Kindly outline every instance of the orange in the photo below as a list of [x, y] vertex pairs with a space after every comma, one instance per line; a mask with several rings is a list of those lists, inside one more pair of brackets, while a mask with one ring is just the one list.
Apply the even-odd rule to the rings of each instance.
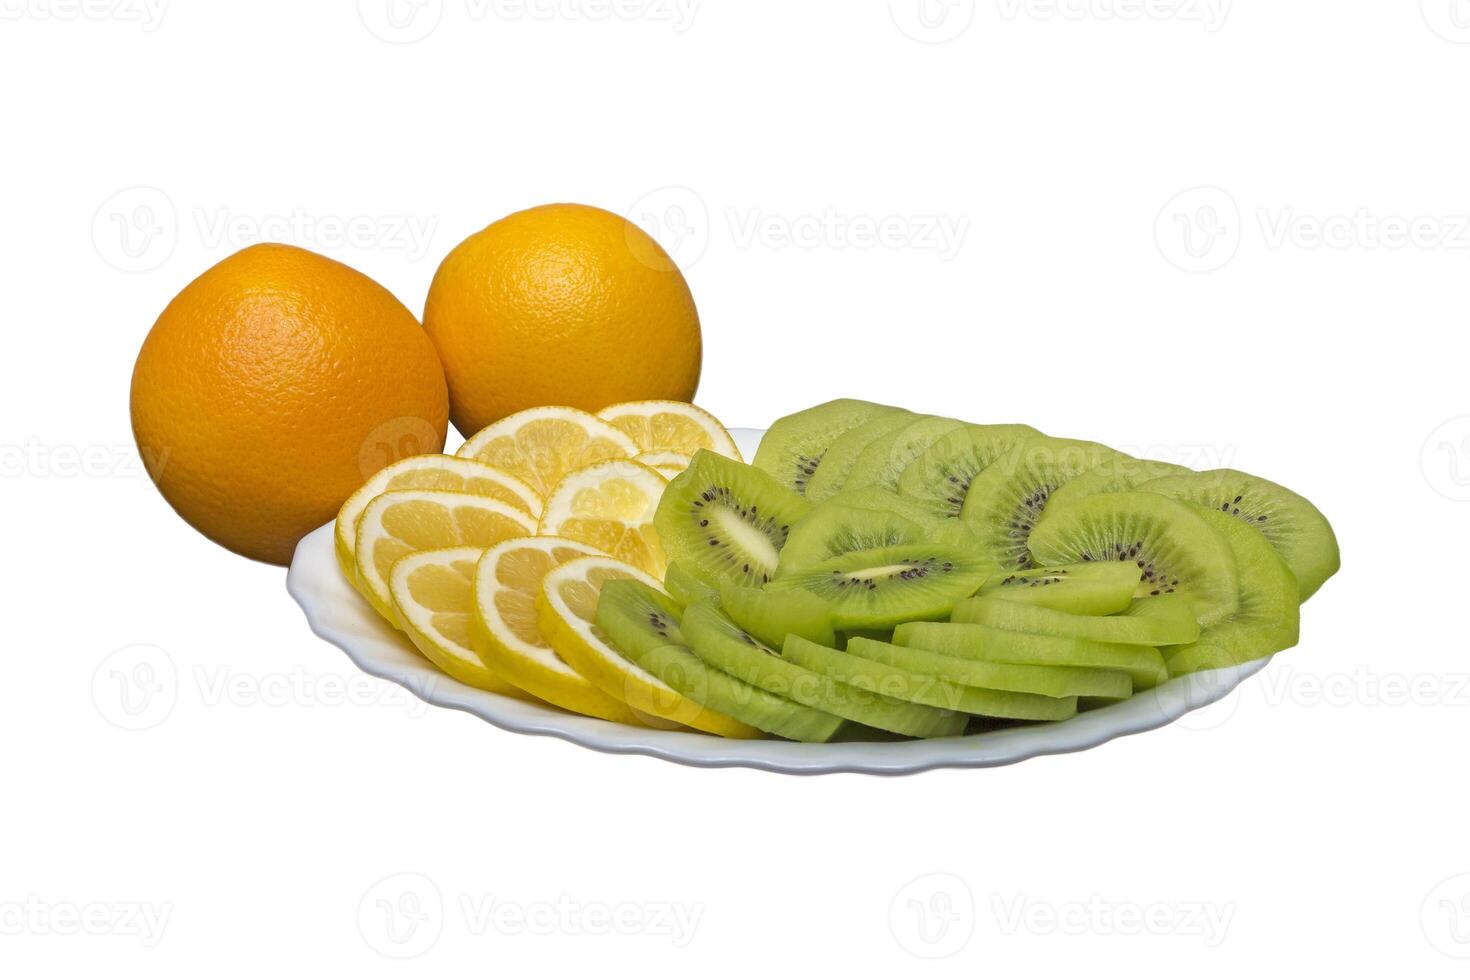
[[331, 520], [345, 499], [377, 470], [406, 456], [442, 450], [446, 433], [448, 391], [434, 347], [412, 313], [381, 285], [345, 265], [302, 249], [283, 245], [255, 245], [226, 258], [185, 287], [167, 306], [145, 339], [132, 376], [131, 420], [141, 455], [164, 497], [189, 524], [230, 550], [263, 561], [286, 565], [302, 535]]
[[552, 204], [512, 214], [466, 239], [446, 257], [432, 281], [423, 320], [441, 355], [449, 385], [452, 422], [466, 436], [519, 410], [541, 405], [564, 405], [594, 412], [612, 403], [655, 399], [690, 401], [698, 384], [702, 352], [699, 318], [686, 280], [666, 252], [638, 226], [616, 214], [586, 205]]

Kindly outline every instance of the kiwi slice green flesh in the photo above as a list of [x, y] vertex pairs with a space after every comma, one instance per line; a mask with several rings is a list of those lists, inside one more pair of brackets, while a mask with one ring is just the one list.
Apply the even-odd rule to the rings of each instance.
[[1213, 524], [1232, 549], [1239, 572], [1240, 592], [1238, 608], [1229, 620], [1204, 629], [1196, 643], [1166, 651], [1169, 672], [1173, 676], [1248, 662], [1293, 646], [1298, 640], [1300, 612], [1296, 578], [1282, 558], [1264, 537], [1233, 516], [1211, 509], [1200, 508], [1202, 515]]
[[940, 527], [950, 522], [936, 517], [916, 501], [877, 486], [868, 486], [858, 488], [846, 489], [830, 497], [819, 506], [827, 504], [894, 514], [923, 527]]
[[805, 500], [764, 471], [701, 448], [695, 454], [689, 467], [665, 487], [653, 520], [668, 559], [683, 564], [695, 576], [710, 582], [728, 580], [747, 585], [761, 585], [774, 574], [780, 550], [785, 544], [789, 529], [810, 510]]
[[779, 650], [757, 640], [713, 606], [702, 603], [687, 608], [682, 625], [692, 652], [709, 665], [752, 686], [818, 710], [877, 729], [915, 737], [951, 736], [962, 732], [968, 720], [964, 714], [889, 698], [850, 686], [787, 661]]
[[811, 512], [793, 527], [780, 554], [775, 577], [779, 578], [792, 572], [831, 561], [849, 553], [885, 547], [916, 543], [925, 539], [925, 528], [896, 514], [845, 506], [830, 500], [814, 507]]
[[920, 453], [903, 470], [896, 484], [897, 493], [919, 504], [927, 514], [940, 518], [951, 518], [959, 516], [971, 483], [977, 475], [1006, 453], [1019, 441], [1026, 438], [1042, 438], [1042, 434], [1029, 426], [1014, 424], [990, 425], [965, 424], [960, 428], [946, 432]]
[[1140, 459], [1120, 454], [1078, 475], [1056, 489], [1048, 502], [1048, 506], [1060, 506], [1067, 501], [1098, 493], [1117, 492], [1134, 489], [1151, 480], [1193, 472], [1186, 467], [1161, 461]]
[[971, 623], [910, 623], [899, 626], [893, 636], [893, 643], [902, 647], [916, 648], [963, 659], [1032, 666], [1088, 668], [1127, 673], [1134, 691], [1153, 688], [1168, 678], [1163, 655], [1152, 646], [1107, 643], [1031, 633], [1024, 633]]
[[[892, 698], [985, 717], [1040, 721], [1064, 720], [1076, 714], [1075, 697], [1055, 698], [1032, 694], [976, 688], [954, 683], [933, 675], [917, 674], [791, 636], [783, 647], [784, 659], [854, 687]], [[872, 641], [853, 640], [855, 644]]]
[[681, 606], [688, 606], [700, 601], [717, 600], [720, 593], [718, 588], [705, 581], [680, 562], [675, 561], [669, 563], [666, 569], [664, 580], [665, 589]]
[[1235, 518], [1258, 531], [1277, 550], [1296, 576], [1301, 599], [1305, 601], [1340, 568], [1340, 555], [1335, 533], [1324, 515], [1307, 499], [1282, 486], [1252, 475], [1234, 470], [1221, 469], [1206, 472], [1163, 477], [1141, 485], [1141, 489], [1198, 504]]
[[763, 436], [753, 460], [753, 465], [771, 475], [778, 483], [804, 495], [807, 483], [816, 471], [831, 443], [844, 433], [877, 416], [899, 411], [891, 407], [853, 399], [837, 399], [789, 415], [775, 421]]
[[987, 597], [977, 597], [957, 602], [951, 620], [956, 623], [974, 623], [1017, 632], [1100, 642], [1158, 647], [1196, 642], [1201, 631], [1191, 606], [1177, 595], [1164, 597], [1137, 599], [1125, 612], [1108, 616], [1083, 616], [1037, 606]]
[[828, 605], [817, 596], [799, 589], [772, 591], [751, 588], [727, 582], [723, 584], [717, 597], [713, 600], [736, 625], [770, 647], [779, 648], [787, 634], [793, 633], [824, 645], [835, 645], [836, 638]]
[[1130, 675], [1120, 670], [1050, 665], [1023, 665], [957, 656], [912, 645], [904, 646], [857, 638], [848, 645], [848, 653], [914, 674], [930, 675], [965, 686], [1055, 697], [1086, 696], [1120, 699], [1129, 697], [1133, 691]]
[[628, 659], [637, 662], [640, 655], [658, 647], [685, 643], [680, 627], [683, 607], [671, 597], [632, 579], [614, 579], [604, 583], [599, 595], [596, 616], [597, 626]]
[[886, 642], [891, 642], [893, 638], [893, 629], [873, 629], [871, 630], [861, 630], [839, 631], [837, 635], [836, 649], [845, 650], [852, 641], [858, 637]]
[[901, 474], [917, 456], [946, 434], [964, 427], [964, 423], [951, 418], [923, 416], [908, 425], [890, 432], [868, 444], [858, 456], [848, 475], [844, 489], [876, 486], [895, 492]]
[[1087, 496], [1059, 508], [1050, 508], [1030, 534], [1030, 549], [1036, 561], [1043, 564], [1106, 561], [1128, 562], [1143, 570], [1137, 596], [1176, 594], [1187, 599], [1203, 627], [1226, 620], [1237, 608], [1239, 584], [1233, 553], [1221, 535], [1190, 506], [1153, 493], [1134, 491]]
[[1143, 571], [1137, 565], [1125, 562], [1086, 562], [1072, 565], [1051, 566], [1010, 572], [992, 579], [979, 593], [1018, 602], [1023, 602], [1083, 615], [1107, 615], [1128, 608], [1140, 583]]
[[922, 416], [903, 410], [895, 410], [889, 413], [878, 415], [836, 438], [829, 447], [820, 465], [807, 483], [806, 498], [814, 503], [827, 499], [842, 490], [853, 467], [862, 451], [875, 440], [910, 424]]
[[1097, 443], [1041, 437], [1018, 440], [1006, 453], [972, 479], [959, 516], [976, 534], [989, 557], [1006, 569], [1021, 569], [1033, 566], [1029, 537], [1047, 505], [1050, 495], [1071, 479], [1121, 454]]
[[842, 730], [844, 720], [762, 691], [705, 664], [689, 649], [678, 623], [684, 613], [671, 599], [641, 582], [630, 579], [616, 579], [604, 583], [598, 601], [596, 624], [625, 656], [689, 700], [758, 729], [798, 741], [827, 742]]
[[832, 560], [851, 552], [923, 541], [953, 545], [978, 552], [981, 546], [968, 527], [956, 519], [939, 519], [926, 514], [913, 503], [889, 491], [876, 487], [867, 487], [842, 492], [814, 506], [809, 514], [792, 528], [779, 558], [777, 577], [796, 569]]
[[942, 544], [918, 543], [856, 552], [776, 578], [769, 586], [770, 591], [793, 588], [807, 590], [828, 603], [836, 629], [886, 629], [911, 620], [947, 618], [956, 601], [971, 595], [995, 573], [994, 566], [957, 547]]

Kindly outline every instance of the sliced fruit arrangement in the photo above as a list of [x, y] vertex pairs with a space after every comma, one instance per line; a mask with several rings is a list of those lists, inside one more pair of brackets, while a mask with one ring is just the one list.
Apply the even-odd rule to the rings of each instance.
[[615, 651], [594, 622], [602, 582], [627, 577], [658, 585], [649, 573], [664, 574], [665, 559], [652, 518], [669, 480], [659, 470], [682, 473], [695, 452], [711, 449], [739, 458], [734, 441], [714, 417], [690, 404], [671, 402], [639, 402], [607, 407], [602, 417], [560, 405], [524, 411], [493, 424], [467, 441], [455, 456], [436, 454], [410, 457], [378, 472], [342, 505], [335, 529], [336, 552], [343, 573], [386, 620], [403, 630], [423, 655], [452, 678], [471, 686], [621, 723], [660, 727], [687, 727], [729, 737], [759, 737], [762, 732], [689, 700]]
[[343, 506], [336, 534], [343, 573], [438, 667], [464, 683], [624, 724], [691, 729], [725, 737], [813, 741], [949, 737], [987, 727], [1057, 721], [1132, 697], [1184, 673], [1233, 666], [1286, 649], [1297, 642], [1300, 604], [1339, 568], [1338, 544], [1328, 522], [1307, 499], [1266, 480], [1232, 470], [1197, 473], [1173, 464], [1136, 459], [1094, 442], [1055, 438], [1016, 423], [983, 425], [844, 398], [784, 417], [770, 427], [749, 465], [721, 423], [691, 404], [628, 402], [591, 414], [564, 407], [533, 409], [500, 420], [470, 439], [456, 456], [413, 457], [379, 473]]

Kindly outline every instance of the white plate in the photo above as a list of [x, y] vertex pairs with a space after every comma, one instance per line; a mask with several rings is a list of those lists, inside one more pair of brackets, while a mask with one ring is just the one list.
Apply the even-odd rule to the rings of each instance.
[[[342, 649], [361, 670], [401, 685], [428, 703], [469, 712], [502, 729], [522, 734], [553, 735], [600, 752], [645, 754], [682, 764], [706, 767], [743, 766], [795, 774], [843, 772], [897, 775], [944, 767], [988, 767], [1010, 764], [1037, 756], [1088, 749], [1120, 736], [1156, 729], [1226, 696], [1270, 659], [1174, 680], [1119, 704], [1090, 711], [1063, 722], [1015, 727], [974, 735], [908, 741], [805, 744], [776, 740], [736, 740], [696, 733], [643, 729], [573, 714], [476, 689], [445, 676], [417, 652], [407, 638], [384, 622], [342, 577], [335, 558], [331, 523], [306, 536], [298, 545], [287, 578], [287, 589], [303, 610], [313, 633]], [[752, 456], [762, 430], [731, 430], [747, 459]]]

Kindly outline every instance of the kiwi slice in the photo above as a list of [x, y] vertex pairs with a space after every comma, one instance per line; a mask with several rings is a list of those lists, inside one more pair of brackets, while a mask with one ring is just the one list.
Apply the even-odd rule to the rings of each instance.
[[1186, 467], [1155, 460], [1139, 459], [1120, 454], [1115, 458], [1109, 459], [1096, 467], [1078, 475], [1056, 489], [1049, 500], [1049, 506], [1057, 507], [1067, 501], [1098, 493], [1115, 492], [1135, 489], [1149, 481], [1175, 475], [1193, 473]]
[[921, 416], [901, 409], [878, 415], [833, 440], [817, 470], [808, 481], [805, 496], [814, 503], [827, 499], [843, 489], [852, 468], [863, 450], [875, 440], [910, 424]]
[[855, 508], [836, 503], [834, 498], [813, 508], [810, 514], [794, 525], [780, 554], [775, 577], [779, 578], [794, 571], [824, 563], [853, 552], [871, 550], [876, 548], [917, 543], [925, 538], [925, 528], [899, 515], [881, 511]]
[[1299, 633], [1299, 614], [1298, 587], [1295, 575], [1268, 541], [1244, 522], [1219, 511], [1201, 508], [1201, 512], [1228, 543], [1235, 557], [1240, 579], [1239, 606], [1230, 619], [1205, 629], [1195, 643], [1167, 651], [1169, 672], [1173, 676], [1248, 662], [1296, 645]]
[[597, 607], [597, 625], [630, 660], [691, 701], [760, 730], [798, 741], [823, 742], [831, 740], [845, 725], [844, 719], [801, 705], [749, 685], [710, 666], [693, 654], [685, 641], [679, 622], [683, 613], [671, 599], [635, 579], [614, 579], [603, 584]]
[[877, 486], [887, 490], [896, 490], [901, 474], [915, 458], [947, 433], [963, 428], [965, 424], [952, 418], [923, 416], [908, 425], [890, 432], [869, 443], [859, 454], [849, 473], [844, 489]]
[[1168, 677], [1163, 656], [1155, 647], [1080, 640], [1069, 637], [1016, 632], [973, 623], [908, 623], [897, 628], [892, 641], [899, 646], [916, 648], [963, 659], [1018, 665], [1087, 668], [1124, 672], [1129, 676], [1133, 690], [1145, 690], [1156, 686]]
[[778, 482], [799, 494], [804, 494], [808, 482], [817, 469], [832, 442], [844, 433], [879, 415], [899, 411], [891, 407], [853, 399], [836, 399], [781, 418], [774, 422], [763, 436], [753, 460], [753, 465], [774, 477]]
[[694, 454], [690, 466], [664, 489], [653, 522], [669, 559], [683, 564], [695, 576], [710, 582], [728, 580], [747, 585], [758, 585], [770, 580], [791, 526], [805, 516], [810, 507], [802, 497], [780, 484], [766, 472], [702, 448]]
[[[929, 674], [915, 673], [813, 643], [793, 635], [787, 639], [782, 652], [785, 660], [856, 688], [896, 699], [984, 717], [1042, 721], [1064, 720], [1076, 714], [1076, 697], [1059, 698], [966, 686]], [[854, 644], [873, 642], [855, 639]]]
[[641, 655], [657, 647], [685, 643], [680, 627], [683, 607], [670, 596], [633, 579], [613, 579], [604, 584], [599, 594], [596, 616], [596, 625], [626, 657], [636, 663]]
[[826, 645], [836, 644], [836, 638], [828, 605], [815, 595], [800, 589], [777, 591], [761, 590], [725, 582], [713, 602], [717, 603], [735, 624], [770, 647], [779, 648], [788, 633], [793, 633]]
[[953, 623], [975, 623], [1011, 631], [1108, 643], [1141, 645], [1157, 647], [1195, 642], [1201, 631], [1192, 607], [1179, 596], [1162, 596], [1135, 600], [1125, 612], [1108, 616], [1083, 616], [1028, 604], [1012, 602], [991, 597], [976, 597], [957, 602], [951, 618]]
[[1098, 443], [1040, 437], [1019, 440], [1002, 456], [974, 477], [966, 494], [959, 516], [976, 534], [989, 557], [1006, 569], [1028, 568], [1033, 564], [1029, 538], [1052, 493], [1072, 478], [1120, 454]]
[[929, 543], [913, 543], [850, 553], [828, 562], [793, 571], [771, 582], [769, 590], [806, 589], [829, 604], [836, 629], [886, 629], [911, 620], [947, 618], [956, 601], [971, 595], [995, 573], [994, 566], [955, 546]]
[[904, 469], [897, 482], [896, 489], [900, 495], [915, 502], [929, 515], [940, 518], [958, 518], [972, 480], [1024, 438], [1042, 438], [1042, 434], [1029, 426], [1016, 424], [988, 425], [965, 424], [960, 428], [946, 432], [920, 453]]
[[1141, 489], [1194, 503], [1236, 518], [1258, 531], [1277, 550], [1296, 576], [1301, 599], [1305, 601], [1340, 568], [1339, 548], [1333, 529], [1323, 514], [1307, 499], [1282, 486], [1244, 472], [1222, 469], [1203, 472], [1163, 477], [1143, 484]]
[[793, 570], [831, 560], [851, 552], [921, 541], [948, 544], [978, 552], [981, 546], [968, 527], [956, 519], [936, 519], [911, 502], [876, 485], [842, 492], [813, 507], [810, 513], [793, 527], [779, 558], [777, 577]]
[[1202, 627], [1223, 621], [1237, 609], [1239, 584], [1234, 558], [1226, 541], [1190, 506], [1153, 493], [1133, 491], [1092, 495], [1048, 511], [1030, 534], [1029, 546], [1036, 561], [1045, 564], [1105, 561], [1133, 563], [1142, 570], [1137, 596], [1176, 594], [1188, 599]]
[[1128, 608], [1140, 583], [1143, 571], [1136, 565], [1125, 562], [1085, 562], [1077, 564], [1053, 566], [1010, 572], [994, 578], [982, 588], [979, 594], [1086, 615], [1107, 615]]
[[720, 594], [716, 587], [706, 582], [681, 563], [676, 561], [669, 563], [665, 571], [664, 584], [665, 590], [682, 606], [688, 606], [700, 601], [717, 601]]
[[843, 490], [824, 501], [822, 505], [826, 504], [895, 514], [923, 527], [940, 527], [951, 523], [933, 515], [917, 501], [877, 486], [867, 486]]
[[1119, 670], [1049, 665], [1023, 665], [957, 656], [916, 646], [903, 646], [866, 639], [855, 639], [848, 645], [847, 653], [915, 674], [930, 675], [965, 686], [1057, 697], [1084, 696], [1124, 699], [1130, 696], [1133, 690], [1129, 674]]
[[915, 737], [951, 736], [962, 732], [968, 720], [963, 714], [889, 698], [855, 688], [785, 660], [779, 651], [755, 638], [710, 604], [699, 603], [686, 609], [682, 627], [694, 653], [707, 664], [750, 685], [806, 706], [874, 728]]
[[835, 645], [837, 649], [845, 650], [853, 639], [862, 638], [877, 640], [885, 642], [891, 642], [893, 638], [893, 629], [873, 629], [871, 630], [859, 630], [839, 631], [837, 635], [837, 641]]

